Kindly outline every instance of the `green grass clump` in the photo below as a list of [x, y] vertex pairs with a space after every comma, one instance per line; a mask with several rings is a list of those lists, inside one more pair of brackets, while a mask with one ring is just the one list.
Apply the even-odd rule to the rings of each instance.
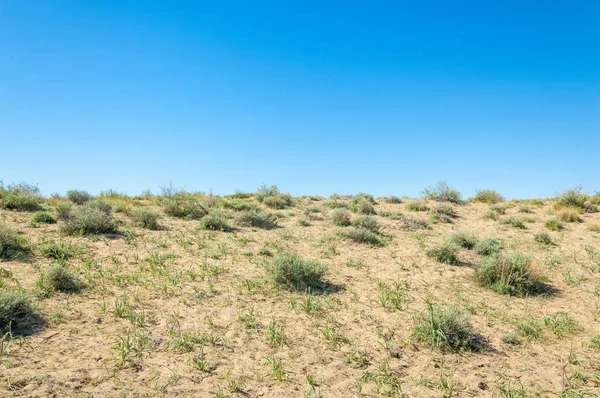
[[450, 239], [452, 242], [461, 247], [468, 249], [473, 249], [478, 241], [475, 236], [472, 232], [464, 231], [458, 231], [453, 234]]
[[422, 200], [415, 200], [415, 201], [408, 202], [406, 206], [407, 210], [412, 211], [427, 211], [430, 209], [429, 208], [426, 201]]
[[576, 187], [567, 190], [558, 196], [556, 200], [555, 208], [559, 209], [562, 208], [576, 208], [581, 210], [584, 206], [589, 196], [582, 192], [582, 187]]
[[500, 239], [492, 237], [493, 238], [487, 238], [483, 239], [476, 244], [474, 248], [476, 253], [486, 256], [494, 255], [499, 253], [502, 248], [502, 243]]
[[160, 215], [158, 212], [150, 209], [136, 207], [130, 211], [129, 215], [134, 225], [143, 228], [151, 230], [160, 230], [161, 228], [158, 222]]
[[21, 183], [18, 184], [12, 184], [3, 189], [2, 195], [0, 201], [0, 207], [5, 209], [26, 212], [40, 211], [42, 200], [38, 186]]
[[417, 318], [413, 334], [417, 341], [427, 343], [433, 348], [452, 351], [469, 350], [476, 350], [479, 348], [473, 332], [473, 327], [470, 318], [469, 313], [454, 305], [433, 305], [430, 299], [426, 300], [427, 308]]
[[298, 290], [309, 290], [307, 289], [318, 290], [324, 286], [323, 278], [327, 271], [327, 266], [317, 261], [308, 260], [302, 259], [296, 252], [282, 252], [270, 262], [267, 267], [268, 272], [276, 283], [282, 285]]
[[228, 211], [212, 210], [210, 213], [202, 218], [198, 226], [201, 229], [217, 231], [225, 231], [223, 232], [231, 231], [232, 228], [229, 224], [229, 219], [233, 217], [231, 215]]
[[29, 304], [27, 295], [23, 292], [6, 289], [0, 289], [0, 331], [3, 333], [11, 331], [16, 334], [29, 329], [35, 326], [39, 323], [39, 317], [33, 310]]
[[432, 222], [437, 223], [441, 222], [442, 223], [452, 223], [454, 218], [457, 216], [455, 211], [453, 207], [450, 203], [444, 202], [436, 205], [431, 211], [431, 218]]
[[258, 210], [259, 206], [257, 203], [235, 197], [236, 198], [228, 198], [222, 201], [221, 206], [227, 209], [231, 209], [236, 211], [251, 210]]
[[80, 249], [78, 246], [67, 242], [61, 242], [57, 243], [50, 240], [41, 242], [37, 245], [40, 253], [45, 257], [54, 259], [60, 261], [65, 261], [70, 259], [74, 257], [79, 253]]
[[563, 338], [577, 333], [583, 330], [583, 328], [579, 322], [575, 319], [564, 312], [558, 312], [553, 315], [548, 315], [544, 317], [544, 324], [546, 328], [552, 332], [555, 336], [559, 338]]
[[58, 215], [58, 219], [63, 221], [69, 218], [71, 212], [73, 208], [74, 207], [72, 202], [60, 202], [54, 206], [56, 211]]
[[543, 280], [542, 276], [537, 268], [533, 267], [531, 257], [522, 253], [517, 252], [502, 256], [497, 255], [485, 257], [475, 271], [475, 278], [480, 285], [488, 287], [499, 293], [519, 296], [523, 296], [541, 292], [543, 285]]
[[381, 227], [377, 219], [371, 216], [360, 216], [353, 220], [352, 225], [358, 228], [363, 228], [370, 231], [374, 233], [379, 233]]
[[562, 225], [561, 221], [556, 218], [554, 218], [547, 220], [545, 223], [546, 228], [550, 229], [548, 230], [556, 231], [564, 228], [563, 223]]
[[165, 197], [162, 201], [164, 211], [167, 215], [178, 218], [187, 219], [200, 219], [209, 213], [205, 206], [201, 202], [199, 198], [184, 191], [180, 191], [171, 196]]
[[87, 191], [77, 190], [69, 190], [67, 193], [67, 198], [72, 202], [78, 205], [82, 205], [89, 201], [92, 197]]
[[582, 221], [580, 217], [580, 210], [577, 208], [572, 207], [568, 208], [564, 207], [566, 208], [562, 208], [558, 213], [558, 216], [561, 221], [572, 223], [578, 223]]
[[461, 193], [457, 190], [450, 188], [446, 181], [439, 181], [433, 186], [425, 189], [423, 192], [424, 197], [428, 199], [442, 202], [461, 203]]
[[61, 227], [61, 231], [68, 235], [87, 235], [118, 233], [118, 225], [112, 214], [112, 207], [105, 201], [97, 199], [88, 202], [81, 206], [74, 207], [69, 213], [64, 223]]
[[452, 264], [458, 264], [459, 262], [456, 254], [458, 250], [458, 246], [454, 242], [450, 241], [446, 241], [437, 245], [428, 247], [425, 250], [425, 254], [429, 257], [441, 263]]
[[0, 222], [0, 259], [5, 259], [10, 260], [24, 258], [31, 250], [25, 239], [14, 229], [8, 226], [7, 224]]
[[273, 228], [276, 226], [276, 222], [272, 214], [267, 213], [262, 210], [258, 209], [250, 209], [248, 210], [244, 210], [239, 213], [237, 217], [237, 221], [240, 225], [258, 228], [267, 229]]
[[272, 185], [269, 187], [264, 184], [259, 187], [255, 196], [259, 202], [263, 203], [267, 206], [274, 209], [283, 209], [292, 205], [292, 198], [290, 194], [285, 193], [281, 193], [276, 185]]
[[378, 234], [374, 232], [362, 227], [350, 229], [341, 233], [341, 235], [345, 238], [355, 242], [369, 245], [375, 247], [380, 247], [385, 245], [386, 240]]
[[501, 223], [504, 224], [510, 225], [516, 228], [521, 229], [526, 229], [525, 220], [522, 218], [510, 217], [501, 220]]
[[59, 264], [57, 264], [51, 268], [41, 276], [37, 283], [38, 287], [48, 296], [55, 292], [59, 292], [69, 294], [79, 293], [83, 288], [83, 284], [70, 270]]
[[495, 190], [487, 189], [479, 189], [476, 193], [474, 200], [483, 203], [494, 204], [502, 202], [506, 199]]
[[539, 243], [546, 245], [554, 245], [554, 243], [550, 235], [546, 232], [539, 232], [541, 233], [536, 233], [534, 236], [534, 240]]
[[333, 224], [337, 226], [346, 226], [350, 225], [351, 222], [350, 215], [349, 211], [346, 210], [341, 208], [337, 208], [332, 211], [331, 216]]
[[375, 207], [374, 209], [375, 201], [373, 196], [367, 193], [360, 193], [352, 197], [349, 207], [351, 211], [355, 213], [364, 214], [368, 215], [375, 214]]
[[393, 204], [400, 204], [402, 203], [402, 199], [399, 197], [392, 195], [383, 198], [386, 203]]
[[53, 224], [57, 222], [56, 218], [49, 212], [47, 211], [36, 211], [32, 216], [31, 223], [32, 225], [43, 224]]

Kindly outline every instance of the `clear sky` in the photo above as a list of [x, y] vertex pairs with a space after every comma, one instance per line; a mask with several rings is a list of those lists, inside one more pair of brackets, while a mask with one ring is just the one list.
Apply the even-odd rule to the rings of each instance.
[[253, 192], [261, 183], [274, 184], [295, 195], [369, 192], [376, 195], [418, 196], [423, 188], [444, 179], [470, 197], [479, 188], [494, 188], [508, 197], [545, 197], [580, 184], [590, 193], [600, 189], [600, 1], [211, 1], [50, 1], [0, 0], [0, 181], [37, 183], [45, 195], [77, 188], [95, 192], [110, 188], [133, 194], [173, 182], [179, 187], [225, 194], [239, 189]]

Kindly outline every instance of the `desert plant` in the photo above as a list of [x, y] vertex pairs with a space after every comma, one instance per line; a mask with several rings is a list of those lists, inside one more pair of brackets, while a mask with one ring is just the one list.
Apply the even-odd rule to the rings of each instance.
[[215, 209], [210, 211], [210, 213], [202, 218], [198, 226], [201, 229], [218, 231], [222, 231], [226, 232], [232, 230], [228, 220], [233, 217], [229, 212]]
[[427, 307], [417, 318], [413, 336], [419, 341], [428, 343], [433, 348], [438, 348], [444, 350], [458, 351], [463, 349], [470, 350], [474, 350], [478, 348], [469, 314], [465, 311], [454, 305], [433, 305], [429, 297], [426, 301]]
[[489, 256], [485, 257], [475, 271], [475, 277], [479, 284], [490, 288], [498, 293], [522, 296], [539, 292], [541, 289], [543, 279], [538, 269], [532, 265], [531, 257], [522, 253], [516, 252], [503, 256], [499, 255]]
[[79, 247], [73, 244], [66, 242], [61, 242], [57, 243], [51, 240], [41, 242], [37, 245], [38, 249], [43, 256], [54, 259], [60, 261], [65, 261], [77, 255], [79, 251]]
[[6, 209], [11, 210], [27, 212], [31, 212], [39, 210], [41, 207], [42, 199], [38, 186], [23, 183], [22, 183], [8, 185], [4, 190], [0, 202], [0, 206]]
[[291, 195], [286, 193], [282, 193], [273, 196], [269, 196], [264, 198], [263, 203], [268, 207], [275, 209], [283, 209], [292, 205], [293, 201]]
[[558, 216], [561, 221], [575, 223], [581, 222], [581, 218], [579, 217], [580, 213], [580, 210], [576, 208], [572, 207], [564, 207], [558, 212]]
[[459, 246], [468, 249], [473, 249], [478, 241], [475, 236], [472, 232], [462, 231], [458, 231], [453, 234], [450, 239], [454, 243]]
[[451, 241], [446, 241], [437, 245], [428, 247], [425, 250], [425, 254], [429, 257], [441, 263], [454, 264], [458, 264], [458, 259], [456, 253], [458, 250], [458, 246]]
[[56, 219], [50, 212], [46, 211], [37, 211], [32, 215], [31, 224], [51, 224], [56, 223]]
[[353, 219], [352, 225], [358, 228], [363, 228], [375, 233], [379, 233], [381, 227], [377, 219], [371, 216], [361, 216]]
[[553, 218], [551, 219], [550, 219], [545, 222], [546, 228], [553, 231], [559, 230], [564, 228], [563, 224], [557, 218]]
[[402, 203], [402, 199], [399, 197], [392, 195], [383, 198], [386, 203], [393, 204], [400, 204]]
[[424, 200], [416, 200], [409, 202], [406, 206], [407, 210], [412, 211], [427, 211], [430, 209], [429, 208], [426, 201]]
[[184, 191], [179, 191], [171, 196], [167, 196], [161, 201], [166, 214], [174, 217], [186, 219], [199, 219], [208, 214], [207, 206], [204, 206], [198, 198]]
[[31, 251], [25, 239], [19, 235], [18, 231], [8, 226], [7, 224], [0, 222], [0, 259], [6, 259], [11, 260], [25, 257]]
[[574, 188], [569, 189], [558, 196], [556, 200], [555, 208], [575, 208], [580, 210], [584, 207], [585, 203], [588, 199], [588, 196], [582, 191], [582, 187], [579, 186]]
[[502, 225], [503, 224], [507, 224], [519, 229], [526, 229], [525, 220], [522, 218], [512, 217], [508, 217], [510, 218], [505, 218], [501, 220]]
[[352, 197], [349, 207], [352, 212], [362, 214], [375, 214], [375, 210], [374, 206], [375, 202], [373, 196], [367, 193], [360, 193]]
[[266, 229], [274, 228], [276, 224], [274, 217], [270, 214], [263, 211], [259, 209], [248, 209], [240, 212], [237, 217], [237, 221], [240, 225]]
[[67, 198], [72, 202], [78, 205], [82, 205], [90, 200], [92, 197], [87, 191], [77, 190], [69, 190], [67, 193]]
[[319, 262], [315, 261], [302, 259], [296, 252], [282, 252], [270, 262], [267, 267], [268, 272], [277, 284], [284, 285], [297, 290], [316, 289], [323, 287], [324, 283], [322, 278], [327, 271], [327, 266]]
[[438, 181], [435, 185], [425, 189], [423, 192], [424, 197], [428, 199], [444, 202], [461, 203], [461, 193], [457, 190], [450, 188], [446, 181]]
[[34, 326], [38, 323], [39, 319], [29, 304], [27, 295], [23, 292], [6, 289], [0, 289], [0, 330], [2, 333], [10, 331], [17, 333], [28, 329]]
[[77, 293], [81, 291], [83, 287], [83, 283], [70, 271], [62, 265], [56, 264], [41, 276], [40, 280], [38, 280], [37, 285], [48, 295], [54, 292], [58, 292], [70, 294]]
[[487, 238], [483, 239], [476, 244], [474, 248], [476, 252], [481, 255], [488, 256], [498, 254], [502, 248], [502, 243], [500, 239], [492, 237], [493, 238]]
[[351, 240], [357, 243], [367, 244], [371, 246], [376, 247], [384, 246], [386, 241], [378, 234], [365, 228], [359, 227], [357, 228], [353, 228], [343, 232], [340, 234], [345, 238]]
[[341, 208], [337, 208], [332, 211], [331, 215], [334, 225], [341, 226], [346, 226], [350, 225], [351, 222], [350, 217], [350, 213], [346, 210]]
[[101, 200], [92, 200], [82, 206], [74, 207], [61, 227], [61, 231], [68, 235], [108, 234], [118, 232], [117, 221], [113, 218], [111, 205]]
[[539, 243], [546, 245], [553, 245], [554, 243], [550, 235], [546, 232], [539, 232], [541, 233], [536, 233], [534, 236], [534, 240]]
[[157, 230], [161, 229], [158, 221], [160, 214], [156, 211], [149, 209], [136, 207], [132, 209], [129, 215], [131, 218], [134, 225], [151, 230]]
[[502, 202], [506, 199], [495, 190], [487, 189], [479, 189], [476, 193], [474, 200], [483, 203], [494, 204]]
[[73, 203], [71, 202], [61, 202], [55, 205], [55, 209], [58, 215], [58, 219], [63, 221], [69, 218], [71, 213], [71, 211], [73, 208]]
[[222, 201], [221, 205], [225, 208], [230, 209], [237, 211], [250, 210], [258, 210], [259, 206], [257, 203], [246, 200], [239, 198], [235, 197], [233, 198], [228, 198]]

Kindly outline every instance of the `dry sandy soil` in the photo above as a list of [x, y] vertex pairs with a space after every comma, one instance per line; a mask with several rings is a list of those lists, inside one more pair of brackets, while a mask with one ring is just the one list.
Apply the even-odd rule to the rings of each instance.
[[[30, 258], [0, 262], [4, 288], [24, 289], [46, 324], [28, 336], [5, 336], [0, 354], [0, 397], [29, 396], [135, 397], [139, 396], [358, 397], [388, 396], [439, 397], [600, 396], [600, 269], [600, 233], [593, 230], [600, 222], [600, 213], [582, 213], [580, 223], [565, 223], [562, 230], [549, 232], [544, 223], [555, 214], [552, 201], [506, 202], [507, 211], [498, 221], [486, 217], [490, 206], [479, 202], [453, 206], [458, 216], [449, 223], [431, 223], [429, 212], [408, 211], [409, 198], [392, 205], [379, 198], [375, 207], [384, 234], [392, 239], [380, 248], [346, 240], [332, 222], [328, 199], [304, 196], [283, 210], [263, 209], [279, 215], [276, 229], [241, 227], [232, 220], [232, 232], [199, 230], [198, 222], [161, 215], [162, 230], [154, 231], [133, 226], [126, 211], [116, 213], [122, 235], [106, 236], [67, 236], [59, 232], [61, 223], [30, 226], [31, 213], [1, 210], [0, 220], [22, 232], [34, 249]], [[551, 288], [546, 294], [521, 297], [501, 294], [476, 283], [473, 274], [482, 257], [473, 250], [459, 249], [459, 265], [441, 263], [427, 256], [423, 248], [442, 242], [457, 231], [472, 231], [477, 238], [498, 237], [503, 241], [503, 254], [518, 251], [531, 255]], [[482, 349], [453, 351], [434, 348], [414, 337], [415, 323], [426, 308], [427, 295], [437, 304], [453, 304], [468, 312]], [[264, 268], [281, 251], [297, 251], [301, 257], [327, 264], [329, 289], [311, 294], [275, 285]], [[36, 282], [53, 263], [35, 247], [42, 240], [75, 243], [79, 253], [66, 264], [87, 286], [81, 293], [40, 296]], [[155, 197], [126, 198], [106, 199], [121, 208], [146, 207], [162, 211]], [[429, 229], [410, 230], [388, 214], [396, 212], [430, 222]], [[398, 309], [385, 301], [385, 283], [390, 289], [398, 282], [402, 293]], [[543, 321], [561, 312], [569, 316], [570, 323], [563, 328]], [[525, 230], [500, 222], [510, 217], [526, 217]], [[534, 241], [534, 234], [547, 231], [555, 244], [547, 245]], [[535, 336], [525, 333], [523, 325], [538, 321]]]

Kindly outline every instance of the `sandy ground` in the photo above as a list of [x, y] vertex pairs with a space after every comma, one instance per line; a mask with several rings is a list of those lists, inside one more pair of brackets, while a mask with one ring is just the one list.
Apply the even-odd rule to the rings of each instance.
[[[553, 213], [552, 203], [528, 204], [533, 213], [519, 213], [520, 203], [509, 202], [506, 217], [531, 217], [524, 230], [486, 218], [489, 205], [477, 203], [455, 206], [458, 216], [451, 224], [431, 224], [431, 229], [414, 231], [403, 229], [398, 221], [376, 215], [391, 242], [379, 248], [351, 242], [338, 235], [325, 200], [302, 198], [291, 208], [270, 211], [282, 214], [276, 229], [267, 230], [237, 227], [233, 232], [210, 232], [197, 229], [198, 221], [188, 221], [162, 216], [163, 231], [151, 231], [133, 227], [123, 213], [115, 215], [125, 223], [120, 229], [136, 231], [135, 237], [70, 237], [59, 234], [57, 224], [30, 227], [31, 214], [1, 211], [0, 219], [22, 231], [32, 243], [47, 239], [80, 243], [82, 252], [68, 264], [89, 286], [76, 295], [56, 294], [48, 298], [36, 297], [36, 281], [52, 261], [36, 253], [29, 260], [0, 262], [0, 267], [13, 273], [13, 278], [3, 277], [5, 286], [24, 288], [48, 324], [32, 335], [14, 339], [0, 357], [0, 396], [56, 397], [221, 396], [276, 397], [369, 397], [382, 395], [420, 397], [485, 397], [558, 396], [564, 390], [569, 397], [600, 395], [600, 347], [593, 346], [592, 339], [600, 334], [600, 232], [590, 231], [589, 226], [600, 221], [600, 213], [582, 214], [582, 223], [565, 223], [564, 231], [548, 231], [544, 223]], [[458, 230], [474, 232], [478, 238], [495, 236], [503, 239], [504, 252], [521, 251], [532, 256], [543, 271], [555, 294], [522, 298], [502, 295], [475, 283], [472, 270], [482, 258], [474, 252], [462, 248], [458, 255], [462, 265], [441, 264], [426, 256], [419, 242], [437, 244]], [[416, 341], [412, 336], [416, 317], [424, 310], [427, 293], [438, 303], [452, 303], [470, 312], [474, 330], [487, 345], [482, 352], [443, 352]], [[312, 295], [276, 287], [267, 277], [265, 248], [273, 254], [292, 249], [305, 258], [318, 260], [330, 266], [326, 279], [334, 287], [330, 293]], [[542, 318], [563, 311], [580, 323], [580, 330], [560, 337], [546, 330], [538, 340], [520, 336], [518, 345], [503, 343], [503, 335], [513, 329], [520, 318]], [[382, 307], [379, 283], [407, 282], [407, 296], [402, 309]], [[377, 213], [398, 212], [427, 220], [429, 213], [407, 211], [408, 198], [401, 204], [387, 204], [378, 199]], [[286, 337], [283, 345], [271, 342], [269, 325], [281, 327]], [[557, 245], [546, 246], [534, 241], [535, 233], [547, 230]], [[347, 266], [348, 259], [365, 261], [361, 267]], [[280, 360], [281, 373], [275, 374], [271, 362]], [[309, 221], [308, 227], [298, 224], [299, 217]], [[141, 205], [157, 207], [150, 202], [140, 201]]]

